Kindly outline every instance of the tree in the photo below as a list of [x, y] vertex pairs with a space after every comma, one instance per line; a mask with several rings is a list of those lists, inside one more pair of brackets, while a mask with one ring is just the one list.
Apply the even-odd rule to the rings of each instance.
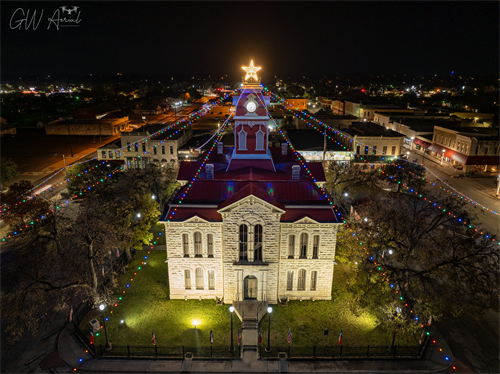
[[415, 316], [426, 319], [431, 315], [436, 321], [447, 311], [456, 316], [464, 314], [480, 316], [486, 308], [498, 308], [499, 284], [499, 254], [496, 243], [481, 235], [471, 223], [474, 219], [467, 210], [466, 204], [449, 195], [433, 195], [427, 190], [425, 199], [413, 194], [383, 193], [371, 196], [368, 203], [356, 207], [359, 219], [352, 219], [348, 226], [339, 236], [339, 246], [337, 250], [337, 259], [352, 266], [354, 270], [353, 282], [360, 295], [373, 293], [378, 294], [383, 303], [373, 302], [385, 317], [381, 319], [387, 326], [402, 325], [409, 328], [415, 324]]
[[423, 177], [425, 174], [425, 168], [416, 164], [411, 163], [403, 159], [396, 159], [384, 166], [382, 177], [392, 186], [394, 191], [403, 191], [405, 187], [416, 190], [422, 189], [426, 183]]
[[33, 184], [27, 180], [23, 180], [12, 184], [6, 192], [0, 194], [0, 200], [2, 201], [3, 207], [2, 218], [6, 224], [15, 228], [20, 225], [24, 225], [33, 218], [37, 218], [47, 213], [49, 209], [50, 203], [39, 195], [32, 195]]
[[6, 183], [19, 174], [18, 167], [15, 161], [12, 159], [8, 157], [2, 157], [1, 161], [0, 162], [0, 177], [1, 179], [0, 184], [0, 188], [3, 189], [4, 183]]
[[70, 180], [67, 185], [67, 188], [70, 196], [88, 196], [88, 191], [92, 192], [103, 193], [109, 192], [113, 185], [118, 181], [122, 174], [115, 172], [123, 167], [123, 165], [115, 161], [110, 160], [109, 162], [95, 161], [90, 161], [68, 168], [68, 177]]
[[[334, 202], [337, 206], [342, 201], [351, 199], [361, 192], [366, 191], [375, 192], [379, 190], [378, 182], [380, 181], [379, 174], [381, 173], [376, 169], [371, 169], [367, 170], [362, 168], [359, 164], [350, 163], [349, 165], [333, 162], [329, 164], [326, 173], [326, 182], [327, 191], [334, 200]], [[345, 196], [346, 192], [349, 196]]]
[[191, 99], [194, 100], [201, 99], [201, 97], [202, 97], [200, 93], [197, 89], [191, 88], [188, 93], [189, 93]]
[[[116, 256], [108, 254], [111, 248], [116, 248], [117, 242], [115, 232], [110, 224], [112, 215], [102, 202], [92, 197], [84, 201], [81, 207], [73, 204], [63, 212], [59, 210], [43, 219], [32, 229], [12, 241], [13, 248], [8, 265], [2, 269], [2, 313], [8, 324], [6, 331], [10, 336], [10, 341], [15, 341], [25, 331], [36, 332], [40, 326], [41, 321], [51, 310], [64, 308], [68, 299], [76, 293], [81, 299], [95, 304], [110, 297], [107, 289], [115, 284], [114, 274], [110, 272], [107, 265], [116, 260]], [[98, 276], [100, 267], [106, 268], [106, 277]], [[70, 211], [76, 208], [76, 217]]]
[[299, 86], [292, 86], [288, 88], [287, 87], [286, 97], [288, 98], [303, 97], [304, 93], [304, 89]]

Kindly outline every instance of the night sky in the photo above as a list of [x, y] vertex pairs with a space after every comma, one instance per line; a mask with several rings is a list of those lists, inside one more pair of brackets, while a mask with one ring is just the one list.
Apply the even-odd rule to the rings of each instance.
[[[448, 74], [453, 70], [458, 74], [498, 74], [499, 58], [499, 2], [257, 2], [11, 2], [1, 1], [1, 74], [25, 73], [48, 74], [108, 73], [195, 74], [242, 74], [241, 66], [252, 60], [268, 74], [316, 74], [373, 73]], [[80, 27], [60, 27], [58, 31], [53, 24], [47, 31], [48, 19], [59, 6], [80, 6]], [[44, 10], [38, 29], [10, 29], [10, 23], [21, 18], [18, 8], [39, 14]]]

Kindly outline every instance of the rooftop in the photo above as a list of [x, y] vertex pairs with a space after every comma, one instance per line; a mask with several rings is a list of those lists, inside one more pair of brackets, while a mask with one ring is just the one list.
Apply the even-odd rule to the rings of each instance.
[[399, 133], [389, 129], [383, 126], [381, 126], [372, 122], [353, 122], [351, 126], [347, 129], [343, 131], [353, 136], [364, 137], [377, 137], [381, 136], [386, 137], [405, 137], [405, 135]]
[[[287, 130], [287, 135], [294, 147], [299, 151], [323, 151], [324, 147], [324, 135], [316, 130]], [[340, 145], [339, 145], [334, 141], [330, 139], [327, 139], [327, 150], [332, 151], [339, 152], [343, 152], [346, 150]]]

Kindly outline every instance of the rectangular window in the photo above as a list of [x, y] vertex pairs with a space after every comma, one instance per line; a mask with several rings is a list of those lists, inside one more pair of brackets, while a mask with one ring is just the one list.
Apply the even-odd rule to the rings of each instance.
[[196, 268], [196, 288], [197, 290], [204, 289], [203, 273], [203, 269], [201, 268]]
[[294, 255], [295, 239], [295, 235], [290, 235], [289, 238], [289, 243], [288, 258], [291, 259], [289, 258], [293, 259]]
[[241, 224], [239, 228], [239, 243], [240, 257], [240, 261], [247, 261], [248, 257], [247, 256], [248, 236], [248, 228], [245, 224]]
[[465, 148], [465, 152], [467, 155], [468, 151], [468, 145], [466, 145]]
[[310, 289], [311, 291], [315, 291], [317, 286], [317, 271], [312, 271], [311, 274], [311, 284]]
[[457, 150], [460, 150], [460, 144], [462, 143], [458, 142], [457, 145]]
[[146, 144], [144, 143], [142, 143], [142, 151], [145, 152], [146, 152]]
[[287, 276], [287, 290], [290, 291], [293, 289], [293, 271], [288, 271]]
[[185, 284], [185, 289], [191, 289], [191, 281], [190, 270], [184, 270]]
[[400, 146], [399, 150], [399, 154], [402, 154], [402, 146]]
[[479, 146], [476, 146], [475, 154], [477, 155], [479, 152]]
[[396, 154], [396, 146], [392, 146], [391, 154], [394, 155]]
[[157, 148], [155, 145], [153, 149], [154, 151], [154, 155], [158, 154], [157, 153]]
[[369, 147], [367, 146], [365, 146], [365, 155], [368, 155], [369, 149]]
[[385, 155], [387, 154], [387, 146], [383, 146], [382, 154]]
[[201, 233], [199, 232], [195, 232], [194, 235], [194, 247], [195, 257], [202, 257], [202, 248]]
[[109, 151], [108, 154], [108, 155], [110, 159], [113, 158], [113, 151]]
[[138, 143], [136, 143], [134, 144], [135, 152], [138, 152], [138, 147], [139, 147]]
[[182, 235], [183, 243], [183, 249], [184, 257], [189, 257], [189, 239], [188, 234], [184, 234]]
[[489, 150], [489, 147], [487, 146], [485, 146], [485, 149], [484, 154], [487, 155]]
[[498, 154], [499, 152], [499, 146], [497, 146], [496, 149], [495, 154]]
[[165, 154], [165, 146], [162, 146], [162, 154]]
[[208, 270], [208, 277], [209, 289], [214, 291], [215, 287], [214, 270]]
[[298, 284], [297, 290], [301, 291], [305, 290], [306, 276], [306, 270], [305, 269], [301, 269], [300, 271], [299, 269]]
[[373, 150], [372, 154], [375, 155], [377, 154], [377, 146], [373, 146]]
[[170, 154], [173, 155], [174, 154], [173, 147], [174, 146], [170, 146]]
[[106, 151], [102, 151], [101, 157], [104, 158], [106, 158]]
[[360, 147], [358, 144], [356, 152], [359, 156], [360, 152]]
[[130, 142], [127, 142], [127, 150], [130, 151], [131, 151], [131, 146]]
[[308, 237], [308, 234], [306, 233], [302, 233], [300, 239], [300, 258], [307, 258]]
[[319, 235], [314, 235], [313, 240], [313, 258], [316, 259], [318, 258], [319, 249], [319, 245], [320, 237]]
[[207, 237], [207, 247], [208, 257], [214, 257], [213, 248], [213, 234], [208, 234]]

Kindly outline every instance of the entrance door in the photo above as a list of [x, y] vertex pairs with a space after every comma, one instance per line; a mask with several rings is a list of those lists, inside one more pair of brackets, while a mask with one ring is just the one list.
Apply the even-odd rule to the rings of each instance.
[[244, 280], [244, 299], [248, 300], [249, 299], [257, 299], [257, 278], [254, 276], [246, 276]]

